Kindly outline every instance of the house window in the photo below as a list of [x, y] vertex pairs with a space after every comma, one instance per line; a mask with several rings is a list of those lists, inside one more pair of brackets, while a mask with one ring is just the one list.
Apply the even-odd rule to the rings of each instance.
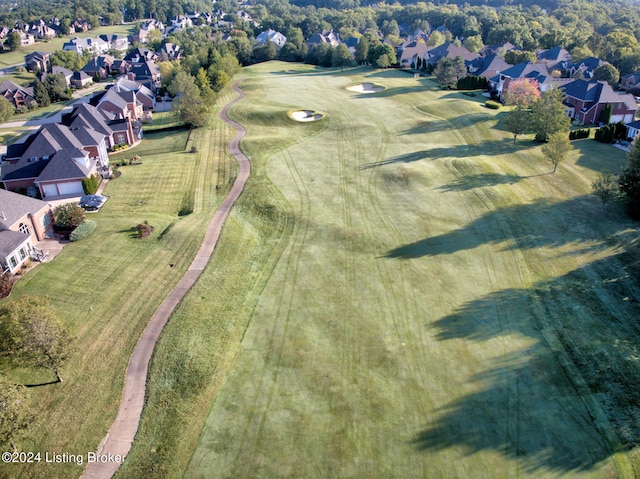
[[23, 260], [27, 257], [26, 252], [24, 248], [21, 248], [19, 251], [19, 255], [21, 260]]
[[19, 231], [24, 234], [29, 235], [30, 235], [30, 231], [28, 225], [24, 224], [25, 223], [20, 223], [19, 227]]
[[49, 214], [45, 214], [41, 219], [41, 223], [43, 227], [43, 228], [47, 228], [51, 223], [51, 218]]
[[10, 264], [12, 268], [16, 268], [18, 265], [17, 261], [15, 256], [11, 256], [9, 259]]
[[125, 143], [126, 141], [126, 136], [123, 134], [121, 133], [116, 136], [116, 143], [121, 144]]

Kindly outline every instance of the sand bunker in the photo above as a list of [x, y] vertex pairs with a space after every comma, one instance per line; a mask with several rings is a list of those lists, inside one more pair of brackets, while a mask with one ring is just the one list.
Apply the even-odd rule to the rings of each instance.
[[291, 111], [290, 116], [295, 120], [301, 122], [308, 122], [315, 121], [319, 120], [323, 118], [323, 114], [310, 110], [298, 110], [296, 111]]
[[347, 88], [350, 91], [361, 93], [374, 93], [379, 92], [384, 90], [384, 87], [370, 83], [364, 83], [352, 86]]

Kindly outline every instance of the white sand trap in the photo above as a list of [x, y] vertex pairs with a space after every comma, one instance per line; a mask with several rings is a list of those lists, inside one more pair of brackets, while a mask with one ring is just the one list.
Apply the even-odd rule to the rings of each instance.
[[348, 90], [360, 93], [374, 93], [379, 92], [384, 90], [384, 87], [370, 83], [364, 83], [352, 86], [347, 88]]
[[301, 122], [307, 122], [320, 120], [323, 116], [323, 115], [314, 111], [308, 110], [299, 110], [297, 111], [291, 111], [290, 116], [295, 120]]

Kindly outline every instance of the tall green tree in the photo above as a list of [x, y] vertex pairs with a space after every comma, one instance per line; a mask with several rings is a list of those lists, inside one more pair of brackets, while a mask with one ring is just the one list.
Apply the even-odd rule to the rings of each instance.
[[573, 148], [566, 132], [562, 131], [558, 131], [549, 135], [547, 143], [542, 145], [542, 153], [551, 163], [553, 166], [552, 174], [556, 172], [558, 164], [566, 159], [568, 155], [573, 149]]
[[550, 88], [541, 94], [539, 99], [534, 102], [531, 106], [531, 122], [533, 131], [536, 133], [536, 141], [546, 142], [553, 133], [561, 132], [567, 136], [570, 128], [571, 120], [567, 115], [566, 108], [563, 103], [565, 96], [563, 92], [556, 88]]
[[33, 85], [34, 97], [39, 107], [44, 107], [49, 106], [51, 102], [49, 94], [47, 89], [45, 85], [37, 78], [36, 78]]
[[605, 205], [606, 203], [615, 199], [619, 193], [619, 186], [614, 176], [609, 172], [599, 174], [596, 180], [592, 184], [592, 193], [599, 198], [602, 204], [602, 210], [604, 213]]
[[622, 171], [618, 180], [619, 187], [622, 194], [627, 203], [629, 214], [634, 218], [640, 218], [640, 144], [636, 141], [632, 146], [627, 156], [628, 164]]
[[14, 51], [18, 50], [21, 46], [21, 37], [19, 33], [15, 31], [14, 31], [10, 33], [5, 42], [6, 46], [10, 51]]
[[357, 63], [361, 65], [366, 63], [369, 55], [370, 39], [368, 35], [365, 35], [361, 37], [359, 42], [356, 47], [355, 55], [355, 59]]
[[442, 57], [437, 63], [433, 73], [436, 80], [442, 87], [450, 89], [455, 88], [459, 79], [467, 75], [467, 71], [462, 56], [458, 56], [453, 59]]
[[71, 98], [71, 93], [67, 85], [66, 80], [63, 74], [48, 74], [45, 78], [44, 85], [46, 88], [49, 95], [50, 101], [55, 102], [59, 101], [63, 101]]
[[174, 102], [174, 109], [180, 118], [188, 125], [194, 127], [200, 127], [206, 124], [208, 116], [208, 109], [207, 104], [201, 96], [200, 90], [192, 76], [183, 71], [179, 71], [169, 85], [168, 90], [170, 94], [177, 96], [177, 98]]
[[12, 103], [4, 97], [0, 95], [0, 123], [3, 123], [9, 120], [15, 113], [15, 109]]
[[352, 65], [353, 59], [351, 53], [348, 49], [348, 47], [342, 43], [332, 50], [332, 67], [336, 68], [340, 68], [344, 71], [344, 67], [348, 67]]
[[614, 85], [618, 83], [620, 77], [620, 73], [618, 69], [614, 66], [608, 63], [598, 66], [593, 72], [593, 79], [605, 81], [612, 85]]

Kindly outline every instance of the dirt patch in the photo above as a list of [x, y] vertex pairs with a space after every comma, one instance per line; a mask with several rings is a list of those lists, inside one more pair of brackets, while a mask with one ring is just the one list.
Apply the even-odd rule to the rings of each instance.
[[301, 122], [310, 122], [317, 121], [323, 118], [324, 114], [311, 110], [296, 110], [289, 112], [289, 116], [296, 121]]
[[347, 87], [347, 90], [360, 93], [376, 93], [384, 90], [385, 88], [382, 86], [366, 82], [368, 83], [364, 83]]

